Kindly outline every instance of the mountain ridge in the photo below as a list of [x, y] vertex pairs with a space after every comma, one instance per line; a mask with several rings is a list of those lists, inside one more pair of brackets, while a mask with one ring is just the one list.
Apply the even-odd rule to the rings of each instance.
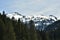
[[44, 28], [58, 20], [58, 18], [53, 15], [46, 16], [42, 15], [36, 15], [26, 16], [21, 14], [17, 12], [13, 12], [15, 13], [7, 14], [6, 16], [12, 19], [12, 17], [14, 17], [16, 21], [17, 20], [20, 18], [21, 21], [25, 23], [29, 23], [30, 20], [33, 20], [35, 24], [36, 28], [37, 29], [42, 30], [46, 29]]

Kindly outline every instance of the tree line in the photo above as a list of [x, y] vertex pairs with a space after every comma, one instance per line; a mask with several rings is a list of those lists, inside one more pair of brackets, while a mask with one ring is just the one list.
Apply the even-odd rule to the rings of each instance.
[[[21, 19], [15, 20], [13, 16], [12, 18], [13, 19], [11, 19], [7, 17], [6, 16], [6, 15], [4, 10], [2, 15], [0, 12], [0, 40], [56, 40], [53, 34], [54, 32], [55, 34], [55, 30], [52, 34], [52, 31], [42, 31], [36, 30], [34, 23], [34, 21], [30, 20], [29, 22], [29, 26], [26, 22], [24, 25], [24, 23], [19, 20]], [[56, 32], [57, 34], [57, 31]]]

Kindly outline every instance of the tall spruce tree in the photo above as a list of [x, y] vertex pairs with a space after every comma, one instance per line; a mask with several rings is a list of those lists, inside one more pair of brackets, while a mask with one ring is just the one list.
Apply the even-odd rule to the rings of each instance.
[[5, 39], [3, 38], [4, 36], [4, 29], [5, 25], [3, 21], [2, 21], [0, 17], [0, 40], [1, 40]]
[[39, 40], [37, 38], [37, 34], [35, 28], [35, 27], [34, 23], [31, 19], [29, 23], [30, 27], [30, 39], [33, 40]]
[[16, 30], [17, 30], [16, 34], [17, 38], [17, 40], [23, 40], [23, 35], [22, 28], [23, 30], [22, 24], [20, 20], [21, 19], [18, 19], [17, 26]]

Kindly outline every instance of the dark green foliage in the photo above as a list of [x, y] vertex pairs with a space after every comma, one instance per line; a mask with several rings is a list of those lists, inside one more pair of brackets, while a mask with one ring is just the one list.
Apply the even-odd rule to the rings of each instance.
[[[11, 19], [7, 17], [6, 16], [5, 12], [4, 10], [2, 16], [0, 13], [0, 40], [60, 40], [60, 20], [48, 26], [48, 28], [51, 28], [51, 30], [46, 31], [42, 31], [36, 30], [34, 23], [34, 21], [30, 20], [28, 25], [27, 22], [25, 25], [24, 23], [19, 20], [21, 19], [18, 19], [18, 21], [14, 19], [14, 17], [11, 18], [13, 19]], [[57, 28], [58, 29], [55, 28], [56, 26]], [[53, 27], [53, 31], [52, 29]], [[46, 29], [47, 29], [47, 28], [46, 27]]]
[[12, 21], [8, 18], [6, 16], [4, 11], [3, 10], [3, 15], [0, 15], [0, 39], [3, 40], [16, 40], [16, 38], [13, 26]]
[[35, 28], [34, 23], [31, 19], [29, 23], [30, 25], [30, 39], [33, 40], [38, 40], [37, 37], [37, 33]]
[[3, 40], [3, 36], [4, 26], [5, 26], [2, 20], [0, 18], [0, 40]]

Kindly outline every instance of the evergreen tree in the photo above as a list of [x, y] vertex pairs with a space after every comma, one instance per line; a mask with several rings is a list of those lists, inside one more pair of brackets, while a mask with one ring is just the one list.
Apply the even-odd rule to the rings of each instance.
[[33, 40], [39, 40], [37, 38], [37, 34], [35, 28], [35, 27], [34, 23], [31, 19], [29, 23], [30, 25], [30, 39]]
[[3, 23], [4, 22], [5, 24], [6, 19], [6, 15], [4, 10], [2, 16]]
[[0, 40], [3, 40], [4, 34], [4, 29], [5, 25], [3, 21], [2, 21], [0, 17]]
[[16, 40], [16, 38], [13, 26], [11, 21], [9, 20], [10, 21], [6, 21], [5, 27], [4, 30], [5, 28], [4, 33], [4, 40]]

